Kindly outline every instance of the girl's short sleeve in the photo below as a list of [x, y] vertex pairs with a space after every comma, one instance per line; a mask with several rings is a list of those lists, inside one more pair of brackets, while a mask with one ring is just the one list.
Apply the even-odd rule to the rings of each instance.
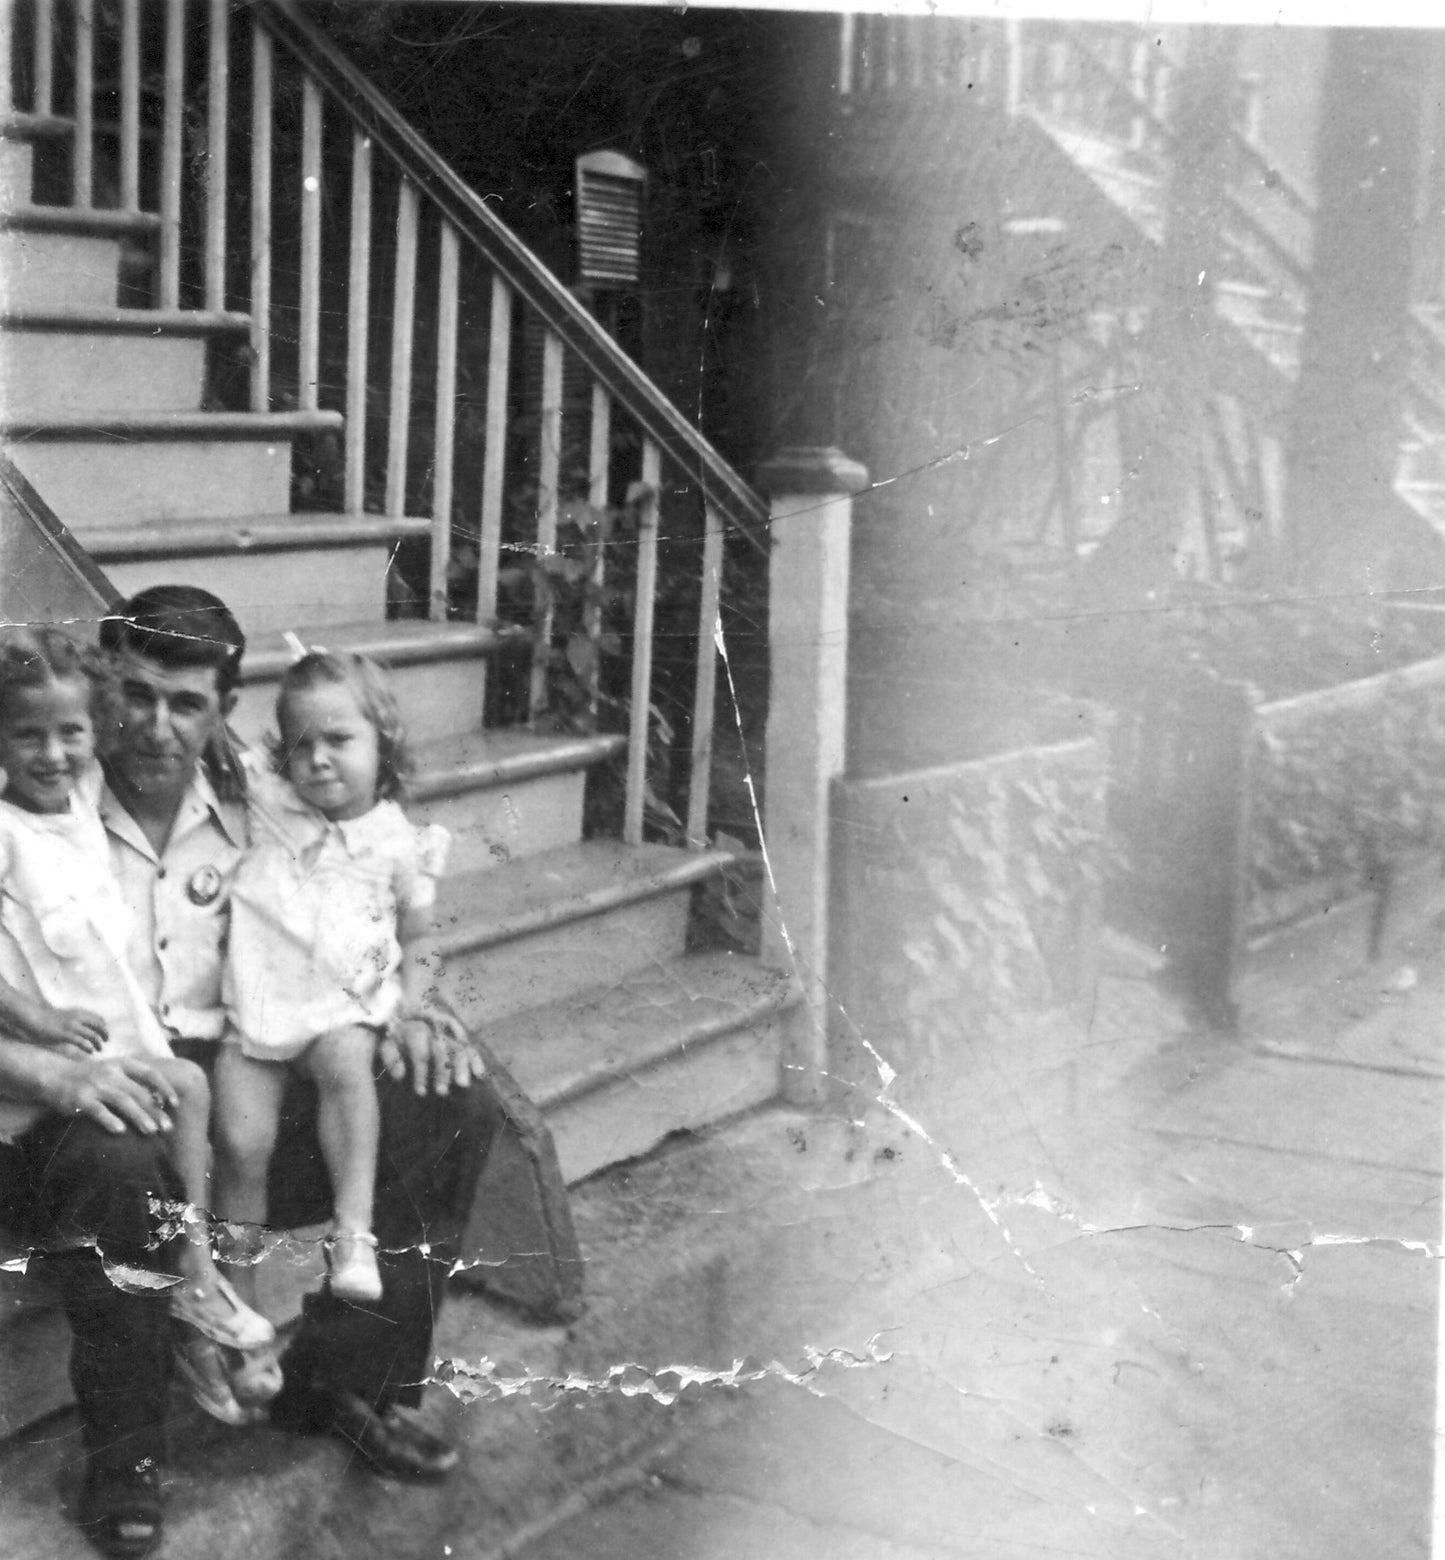
[[413, 849], [399, 865], [397, 877], [397, 894], [399, 910], [428, 910], [436, 901], [436, 883], [444, 871], [450, 844], [450, 832], [441, 825], [431, 824], [413, 829]]

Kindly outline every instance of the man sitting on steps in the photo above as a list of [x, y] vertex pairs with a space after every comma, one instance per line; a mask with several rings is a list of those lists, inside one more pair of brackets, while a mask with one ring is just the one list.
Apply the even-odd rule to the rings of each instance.
[[[143, 1062], [80, 1063], [0, 1037], [0, 1090], [75, 1118], [62, 1150], [35, 1164], [15, 1149], [0, 1150], [0, 1219], [47, 1254], [35, 1262], [59, 1293], [74, 1334], [71, 1371], [89, 1461], [80, 1516], [96, 1545], [108, 1555], [141, 1556], [153, 1550], [161, 1534], [160, 1480], [172, 1343], [165, 1294], [113, 1282], [114, 1264], [166, 1269], [149, 1198], [173, 1194], [157, 1140], [159, 1096]], [[207, 1062], [221, 1034], [221, 957], [227, 926], [227, 882], [246, 839], [243, 772], [218, 762], [238, 681], [245, 636], [221, 600], [194, 587], [160, 586], [139, 593], [102, 625], [102, 644], [120, 658], [124, 723], [101, 804], [115, 870], [134, 919], [129, 962], [178, 1052]], [[283, 1359], [285, 1386], [269, 1407], [274, 1425], [342, 1438], [377, 1474], [424, 1479], [445, 1477], [457, 1452], [411, 1419], [430, 1363], [434, 1319], [482, 1168], [502, 1120], [489, 1090], [468, 1087], [481, 1070], [476, 1054], [419, 1023], [387, 1037], [378, 1050], [382, 1134], [374, 1205], [384, 1296], [375, 1306], [352, 1306], [324, 1292], [309, 1297]], [[270, 1174], [271, 1220], [286, 1229], [328, 1220], [329, 1182], [316, 1137], [314, 1086], [293, 1076]], [[226, 1399], [245, 1390], [216, 1370], [198, 1383], [191, 1358], [192, 1386]]]

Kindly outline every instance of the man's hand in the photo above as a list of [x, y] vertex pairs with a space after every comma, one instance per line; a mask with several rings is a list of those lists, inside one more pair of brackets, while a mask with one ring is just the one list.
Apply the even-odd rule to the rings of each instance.
[[35, 1026], [34, 1038], [37, 1042], [62, 1050], [71, 1050], [84, 1055], [93, 1054], [101, 1048], [108, 1037], [107, 1027], [102, 1017], [90, 1011], [79, 1008], [57, 1008], [49, 1010], [42, 1021]]
[[111, 1133], [120, 1134], [131, 1128], [147, 1136], [172, 1130], [172, 1112], [179, 1102], [174, 1089], [161, 1072], [147, 1059], [136, 1057], [119, 1057], [67, 1063], [46, 1092], [46, 1103], [62, 1116], [89, 1119]]
[[454, 1015], [436, 1008], [404, 1016], [392, 1023], [377, 1052], [389, 1077], [402, 1082], [410, 1071], [416, 1094], [448, 1095], [452, 1087], [465, 1088], [485, 1074], [485, 1065], [471, 1044], [464, 1025]]

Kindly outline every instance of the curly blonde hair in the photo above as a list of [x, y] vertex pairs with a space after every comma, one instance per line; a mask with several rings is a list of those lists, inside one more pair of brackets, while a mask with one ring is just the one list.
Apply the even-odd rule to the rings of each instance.
[[[376, 731], [378, 738], [378, 767], [377, 800], [404, 800], [408, 781], [415, 765], [397, 701], [382, 668], [371, 659], [351, 652], [339, 653], [312, 650], [288, 667], [282, 678], [276, 701], [276, 720], [279, 728], [288, 697], [323, 686], [343, 686], [352, 693], [363, 715]], [[279, 738], [271, 744], [272, 763], [278, 773], [285, 774], [286, 756]]]

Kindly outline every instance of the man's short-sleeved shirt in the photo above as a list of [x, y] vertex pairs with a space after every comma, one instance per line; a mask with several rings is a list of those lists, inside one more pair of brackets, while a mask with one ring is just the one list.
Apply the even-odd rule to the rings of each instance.
[[229, 919], [230, 880], [246, 841], [245, 805], [220, 802], [206, 776], [198, 772], [183, 800], [164, 851], [157, 855], [140, 826], [107, 787], [101, 794], [100, 812], [109, 840], [112, 867], [132, 916], [127, 960], [153, 1010], [171, 1037], [207, 1040], [219, 1039], [226, 1024], [221, 997], [222, 966]]

